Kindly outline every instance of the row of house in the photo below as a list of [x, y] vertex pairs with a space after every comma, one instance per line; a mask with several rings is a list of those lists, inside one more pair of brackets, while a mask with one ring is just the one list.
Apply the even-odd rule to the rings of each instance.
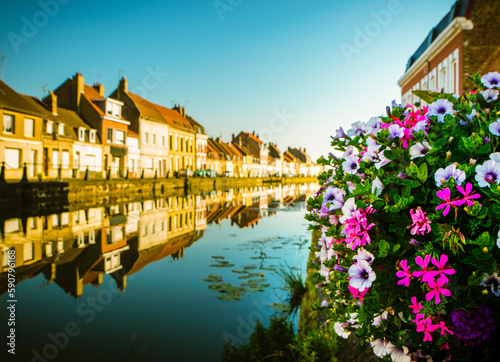
[[76, 73], [41, 100], [37, 98], [17, 93], [0, 79], [0, 117], [3, 121], [0, 136], [0, 162], [4, 162], [4, 178], [20, 180], [24, 172], [27, 179], [46, 178], [80, 178], [89, 173], [96, 177], [104, 177], [108, 172], [114, 177], [140, 177], [168, 177], [184, 169], [196, 170], [213, 169], [218, 173], [233, 176], [312, 175], [317, 173], [316, 166], [301, 148], [280, 152], [275, 144], [265, 144], [253, 133], [242, 132], [227, 143], [208, 137], [203, 126], [186, 114], [184, 107], [177, 105], [172, 109], [151, 102], [129, 91], [126, 76], [121, 79], [118, 86], [108, 97], [102, 84], [87, 85], [82, 74]]
[[7, 273], [10, 265], [9, 252], [15, 250], [16, 279], [18, 283], [42, 273], [48, 283], [55, 282], [67, 293], [78, 299], [83, 293], [83, 288], [90, 284], [97, 286], [101, 284], [105, 275], [110, 275], [122, 291], [126, 289], [127, 277], [138, 272], [149, 264], [170, 256], [174, 259], [182, 257], [186, 249], [203, 236], [208, 224], [219, 223], [226, 218], [239, 228], [254, 227], [263, 218], [272, 215], [278, 208], [291, 208], [296, 201], [305, 201], [318, 187], [316, 183], [279, 185], [272, 188], [261, 187], [215, 192], [209, 194], [192, 196], [171, 196], [167, 198], [102, 207], [90, 208], [50, 215], [29, 217], [25, 219], [0, 217], [0, 296], [7, 291]]

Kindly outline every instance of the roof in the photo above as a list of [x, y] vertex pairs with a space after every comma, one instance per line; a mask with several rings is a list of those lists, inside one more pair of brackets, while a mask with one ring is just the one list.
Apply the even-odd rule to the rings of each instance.
[[40, 111], [36, 105], [29, 97], [21, 95], [8, 86], [8, 85], [0, 79], [0, 108], [4, 108], [31, 114], [41, 116]]
[[139, 135], [138, 134], [134, 132], [129, 129], [128, 129], [127, 133], [127, 137], [138, 138], [139, 138]]
[[284, 155], [284, 160], [288, 162], [293, 162], [295, 157], [288, 151], [285, 151], [283, 155]]
[[251, 139], [259, 143], [263, 143], [262, 142], [259, 138], [252, 134], [247, 132], [242, 131], [241, 133], [248, 135], [250, 139]]
[[281, 158], [281, 154], [279, 150], [277, 149], [276, 145], [269, 143], [268, 150], [269, 148], [269, 156], [273, 158]]
[[428, 35], [423, 42], [415, 52], [409, 59], [405, 71], [408, 71], [411, 67], [420, 57], [425, 51], [453, 20], [457, 17], [463, 17], [467, 15], [467, 9], [472, 0], [457, 0], [450, 10], [434, 28], [430, 31]]
[[252, 153], [244, 146], [242, 145], [240, 145], [236, 142], [232, 142], [232, 146], [235, 148], [241, 153], [245, 156], [251, 156], [253, 157]]
[[207, 154], [210, 158], [211, 155], [216, 160], [220, 159], [219, 151], [218, 150], [214, 144], [214, 140], [209, 138], [207, 144]]

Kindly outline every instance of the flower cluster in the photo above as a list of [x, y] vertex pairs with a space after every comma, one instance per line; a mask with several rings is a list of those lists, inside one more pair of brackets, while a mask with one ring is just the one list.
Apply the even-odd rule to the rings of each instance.
[[346, 133], [341, 127], [332, 138], [333, 152], [317, 161], [328, 169], [320, 177], [321, 189], [308, 203], [307, 219], [318, 233], [318, 245], [314, 245], [317, 270], [317, 286], [331, 296], [333, 302], [324, 307], [338, 335], [346, 339], [353, 333], [364, 342], [369, 342], [377, 356], [395, 361], [408, 361], [431, 356], [435, 360], [457, 360], [473, 356], [476, 348], [488, 349], [500, 317], [499, 303], [500, 291], [499, 265], [500, 251], [500, 104], [499, 97], [500, 73], [492, 72], [482, 76], [470, 76], [477, 89], [457, 95], [422, 91], [414, 91], [423, 103], [401, 105], [393, 102], [384, 115], [373, 117], [366, 123], [356, 121]]

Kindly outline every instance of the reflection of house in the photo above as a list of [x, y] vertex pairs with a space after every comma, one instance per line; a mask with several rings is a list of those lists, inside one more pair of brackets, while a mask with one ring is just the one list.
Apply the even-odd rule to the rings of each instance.
[[22, 167], [25, 162], [28, 166], [28, 177], [33, 178], [41, 171], [40, 167], [42, 156], [42, 138], [43, 116], [32, 100], [28, 97], [25, 97], [15, 91], [0, 80], [0, 117], [2, 121], [2, 128], [0, 134], [0, 162], [5, 162], [6, 172], [5, 177], [8, 179], [15, 179], [20, 180], [22, 176]]
[[83, 75], [77, 72], [73, 77], [68, 79], [54, 91], [59, 105], [64, 108], [70, 109], [74, 111], [91, 127], [97, 130], [99, 139], [101, 140], [103, 147], [103, 166], [106, 171], [109, 169], [115, 175], [123, 175], [123, 172], [127, 166], [126, 158], [127, 154], [126, 139], [129, 122], [122, 117], [122, 109], [123, 103], [115, 99], [104, 96], [104, 88], [102, 84], [96, 82], [92, 87], [85, 84]]
[[428, 90], [432, 91], [444, 89], [444, 92], [460, 94], [462, 90], [471, 90], [473, 85], [466, 75], [477, 73], [483, 74], [500, 69], [500, 24], [497, 17], [500, 12], [500, 2], [494, 1], [459, 0], [455, 2], [450, 11], [444, 17], [429, 33], [423, 42], [409, 59], [404, 74], [398, 82], [401, 90], [403, 104], [416, 102], [420, 99], [412, 94], [412, 90]]
[[195, 203], [192, 196], [186, 197], [168, 197], [168, 237], [169, 239], [188, 232], [194, 231], [195, 225]]
[[201, 196], [202, 195], [198, 195], [196, 196], [195, 197], [195, 230], [205, 230], [207, 226], [207, 203], [205, 197]]

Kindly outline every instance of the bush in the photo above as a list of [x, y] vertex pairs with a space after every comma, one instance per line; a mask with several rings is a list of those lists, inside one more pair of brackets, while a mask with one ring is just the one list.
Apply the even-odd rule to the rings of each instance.
[[386, 116], [372, 117], [367, 123], [357, 122], [346, 133], [340, 128], [332, 139], [332, 145], [336, 151], [317, 161], [330, 169], [319, 177], [323, 187], [309, 200], [307, 218], [311, 223], [311, 228], [322, 232], [316, 249], [318, 281], [325, 292], [333, 297], [333, 305], [328, 310], [328, 315], [338, 335], [347, 338], [352, 332], [371, 345], [375, 354], [387, 360], [410, 361], [410, 357], [436, 360], [498, 360], [498, 332], [500, 284], [498, 261], [500, 244], [500, 125], [499, 74], [495, 72], [481, 77], [477, 74], [471, 77], [478, 89], [461, 95], [419, 91], [414, 93], [429, 106], [393, 104], [386, 108]]

